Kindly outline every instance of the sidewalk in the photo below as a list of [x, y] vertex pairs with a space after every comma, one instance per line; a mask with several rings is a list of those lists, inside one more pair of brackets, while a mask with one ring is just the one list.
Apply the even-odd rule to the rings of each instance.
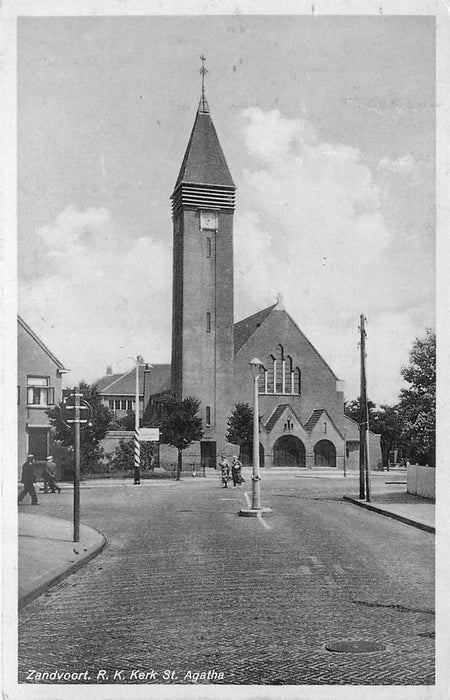
[[400, 521], [417, 528], [428, 532], [435, 533], [435, 504], [432, 500], [408, 494], [406, 490], [406, 474], [404, 481], [400, 481], [401, 477], [396, 475], [389, 478], [389, 473], [383, 473], [383, 480], [378, 476], [371, 479], [371, 494], [370, 503], [359, 499], [359, 485], [354, 487], [355, 495], [351, 496], [343, 495], [345, 500], [366, 509]]
[[47, 588], [63, 579], [85, 564], [103, 549], [106, 543], [104, 536], [99, 532], [90, 527], [84, 525], [80, 525], [80, 539], [78, 543], [73, 542], [73, 522], [31, 513], [23, 512], [19, 509], [18, 524], [19, 543], [18, 548], [18, 578], [19, 582], [18, 597], [19, 609], [43, 593]]

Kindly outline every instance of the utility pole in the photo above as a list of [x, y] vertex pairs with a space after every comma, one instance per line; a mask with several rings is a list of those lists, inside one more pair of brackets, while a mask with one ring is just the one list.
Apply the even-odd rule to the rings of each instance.
[[365, 364], [366, 356], [366, 349], [365, 344], [366, 338], [365, 323], [367, 319], [361, 313], [359, 331], [360, 329], [360, 450], [359, 454], [360, 480], [360, 489], [359, 498], [370, 502], [369, 464], [368, 460], [369, 456], [368, 451], [368, 416], [367, 393], [366, 370]]
[[74, 526], [73, 542], [79, 542], [80, 538], [80, 396], [79, 387], [76, 387], [75, 392], [75, 419], [74, 423], [75, 427], [75, 439], [74, 443], [75, 453], [74, 495], [74, 504], [73, 508]]
[[[69, 401], [64, 401], [63, 414], [61, 417], [62, 422], [68, 427], [74, 427], [74, 454], [75, 460], [74, 483], [73, 520], [73, 542], [80, 542], [80, 468], [81, 424], [90, 425], [88, 417], [81, 419], [81, 411], [87, 411], [91, 414], [91, 408], [87, 401], [80, 399], [82, 395], [79, 387], [75, 387], [74, 391], [71, 395]], [[67, 412], [73, 411], [73, 418], [67, 417]]]

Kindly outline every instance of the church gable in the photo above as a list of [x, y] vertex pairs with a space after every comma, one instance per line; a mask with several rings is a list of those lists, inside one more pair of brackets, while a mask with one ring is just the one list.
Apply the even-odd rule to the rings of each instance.
[[279, 404], [272, 412], [265, 423], [264, 427], [267, 433], [272, 433], [271, 437], [278, 433], [281, 434], [288, 432], [294, 432], [297, 434], [305, 433], [305, 430], [299, 418], [290, 404]]
[[[335, 383], [338, 379], [332, 370], [291, 318], [284, 309], [280, 309], [278, 304], [235, 324], [235, 339], [242, 343], [239, 348], [235, 348], [238, 364], [244, 356], [249, 357], [258, 356], [262, 363], [267, 374], [268, 389], [267, 393], [301, 393], [301, 383], [311, 377], [317, 378], [322, 376], [327, 380]], [[280, 370], [284, 364], [284, 384], [282, 374]], [[296, 376], [292, 377], [293, 372]]]
[[321, 439], [328, 439], [332, 441], [336, 439], [337, 435], [342, 440], [343, 436], [326, 410], [322, 409], [318, 409], [313, 411], [307, 422], [305, 424], [305, 428], [308, 432], [310, 434], [311, 440], [315, 441]]

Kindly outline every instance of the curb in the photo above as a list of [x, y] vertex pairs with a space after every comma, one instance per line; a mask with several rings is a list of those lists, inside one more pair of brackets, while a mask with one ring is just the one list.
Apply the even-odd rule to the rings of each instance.
[[104, 548], [107, 542], [105, 536], [97, 529], [90, 526], [89, 527], [100, 535], [102, 539], [101, 543], [95, 547], [92, 551], [83, 558], [74, 563], [70, 567], [65, 567], [49, 579], [29, 592], [24, 594], [18, 598], [18, 611], [22, 610], [27, 605], [40, 596], [47, 590], [62, 581], [70, 575], [74, 573], [88, 563], [100, 553]]
[[349, 502], [366, 509], [386, 516], [422, 530], [430, 533], [435, 534], [435, 527], [411, 519], [403, 516], [361, 501], [355, 498], [343, 495], [343, 500]]

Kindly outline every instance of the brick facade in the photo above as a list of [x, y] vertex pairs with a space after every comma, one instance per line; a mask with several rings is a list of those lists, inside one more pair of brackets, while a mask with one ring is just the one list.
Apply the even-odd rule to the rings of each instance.
[[50, 426], [47, 410], [61, 401], [62, 395], [62, 375], [67, 371], [59, 361], [24, 321], [18, 316], [18, 375], [17, 404], [18, 426], [18, 467], [20, 476], [21, 467], [30, 451], [34, 454], [37, 462], [43, 462], [51, 450], [52, 444]]

